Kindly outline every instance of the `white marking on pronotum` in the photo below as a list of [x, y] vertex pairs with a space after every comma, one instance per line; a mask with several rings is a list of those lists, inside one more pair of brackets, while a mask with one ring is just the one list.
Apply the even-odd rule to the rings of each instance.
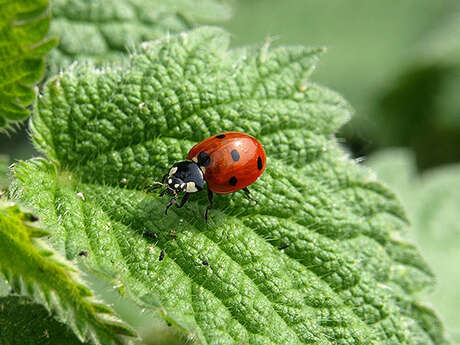
[[187, 182], [186, 192], [191, 193], [196, 192], [199, 190], [196, 187], [195, 182]]
[[176, 173], [176, 171], [179, 169], [176, 167], [172, 167], [174, 168], [171, 168], [169, 172], [169, 176], [171, 176]]
[[170, 177], [168, 180], [168, 184], [171, 184], [172, 183], [172, 179]]
[[198, 162], [198, 160], [197, 156], [196, 156], [192, 158], [192, 161], [196, 163]]
[[175, 184], [174, 187], [175, 188], [177, 189], [179, 186], [179, 184]]

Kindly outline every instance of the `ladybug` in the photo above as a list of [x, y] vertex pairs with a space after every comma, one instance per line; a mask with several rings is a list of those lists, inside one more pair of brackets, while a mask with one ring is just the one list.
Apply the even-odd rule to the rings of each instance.
[[[209, 204], [206, 209], [204, 217], [207, 223], [208, 217], [208, 212], [213, 206], [214, 193], [221, 194], [227, 194], [242, 190], [248, 198], [252, 200], [248, 186], [255, 182], [265, 169], [266, 161], [265, 151], [259, 141], [248, 134], [237, 132], [224, 132], [212, 136], [195, 145], [186, 156], [187, 160], [175, 163], [163, 177], [161, 183], [156, 183], [166, 187], [160, 195], [167, 193], [172, 197], [165, 210], [166, 215], [169, 208], [174, 204], [179, 208], [184, 206], [191, 194], [203, 190], [205, 180], [207, 185]], [[175, 204], [179, 194], [185, 192], [179, 204]]]

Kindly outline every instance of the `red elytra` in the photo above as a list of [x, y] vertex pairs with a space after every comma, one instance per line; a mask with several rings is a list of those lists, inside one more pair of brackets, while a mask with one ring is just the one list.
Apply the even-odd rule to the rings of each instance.
[[187, 159], [197, 162], [200, 154], [209, 156], [208, 165], [202, 165], [201, 167], [204, 172], [204, 177], [210, 190], [219, 194], [225, 194], [235, 192], [248, 186], [255, 182], [265, 169], [266, 159], [265, 151], [259, 141], [253, 137], [247, 134], [238, 132], [224, 132], [206, 139], [195, 145], [187, 155]]

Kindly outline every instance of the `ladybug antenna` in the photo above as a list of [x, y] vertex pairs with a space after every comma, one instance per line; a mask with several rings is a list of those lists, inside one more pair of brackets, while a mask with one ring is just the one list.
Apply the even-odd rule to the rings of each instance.
[[148, 185], [143, 188], [148, 191], [152, 191], [166, 186], [166, 184], [160, 182], [156, 182], [156, 181]]

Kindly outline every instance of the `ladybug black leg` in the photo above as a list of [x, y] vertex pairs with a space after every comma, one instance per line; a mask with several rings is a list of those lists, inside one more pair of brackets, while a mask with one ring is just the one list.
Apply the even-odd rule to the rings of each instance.
[[213, 201], [214, 195], [212, 191], [208, 188], [208, 196], [209, 204], [206, 209], [204, 219], [205, 217], [206, 224], [208, 221], [208, 211], [213, 208]]
[[162, 197], [168, 190], [168, 188], [165, 188], [162, 192], [161, 190], [160, 197]]
[[241, 190], [243, 190], [245, 194], [248, 199], [255, 202], [256, 203], [258, 203], [257, 200], [251, 197], [249, 189], [246, 187]]
[[176, 207], [179, 208], [183, 207], [184, 205], [188, 200], [190, 196], [190, 193], [186, 193], [181, 200], [180, 204], [176, 204]]
[[165, 215], [167, 215], [168, 210], [174, 203], [175, 205], [176, 199], [176, 197], [173, 197], [168, 204], [165, 209]]
[[170, 173], [166, 173], [162, 178], [161, 182], [164, 184], [165, 181], [169, 174]]

